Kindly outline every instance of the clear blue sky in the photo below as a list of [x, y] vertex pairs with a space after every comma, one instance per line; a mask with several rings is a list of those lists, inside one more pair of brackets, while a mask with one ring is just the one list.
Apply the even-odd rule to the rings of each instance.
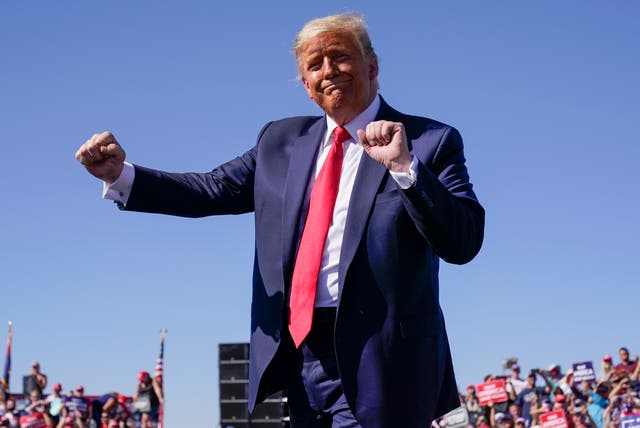
[[[264, 122], [291, 115], [320, 113], [298, 84], [290, 45], [298, 29], [310, 18], [352, 10], [364, 12], [380, 62], [381, 94], [402, 112], [432, 117], [456, 126], [464, 137], [470, 175], [487, 213], [486, 238], [482, 253], [467, 266], [441, 266], [441, 295], [460, 386], [479, 382], [486, 373], [499, 372], [502, 358], [517, 356], [524, 369], [598, 359], [626, 344], [634, 355], [640, 352], [637, 316], [639, 276], [640, 40], [640, 3], [634, 1], [446, 2], [328, 1], [321, 2], [109, 1], [2, 2], [0, 6], [0, 251], [1, 323], [15, 322], [12, 389], [18, 389], [33, 360], [39, 360], [51, 383], [60, 381], [66, 390], [82, 382], [88, 393], [134, 392], [137, 370], [153, 370], [161, 327], [168, 328], [165, 357], [168, 426], [214, 426], [218, 423], [217, 343], [248, 340], [253, 235], [251, 215], [193, 220], [123, 212], [100, 198], [101, 184], [84, 172], [74, 159], [75, 149], [95, 132], [113, 130], [134, 163], [176, 171], [206, 171], [250, 148]], [[0, 343], [6, 328], [0, 323]]]

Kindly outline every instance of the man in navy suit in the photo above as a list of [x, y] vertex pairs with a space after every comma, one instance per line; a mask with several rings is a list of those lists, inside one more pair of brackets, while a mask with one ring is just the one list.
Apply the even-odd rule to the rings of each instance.
[[[124, 150], [110, 132], [95, 135], [79, 148], [76, 157], [91, 174], [107, 182], [106, 198], [115, 200], [123, 209], [193, 217], [254, 211], [256, 242], [251, 326], [249, 408], [280, 389], [287, 389], [292, 427], [427, 427], [434, 418], [460, 405], [439, 298], [438, 271], [439, 259], [458, 264], [469, 262], [478, 252], [483, 241], [484, 212], [473, 191], [466, 168], [461, 137], [453, 127], [425, 118], [403, 114], [390, 107], [378, 93], [378, 62], [361, 16], [342, 14], [307, 22], [297, 37], [294, 45], [300, 78], [310, 98], [325, 111], [325, 116], [288, 118], [266, 124], [251, 150], [207, 173], [169, 173], [126, 163]], [[327, 232], [321, 232], [323, 243], [319, 271], [312, 279], [315, 287], [310, 331], [293, 335], [290, 298], [303, 236], [316, 229], [312, 192], [324, 165], [339, 159], [337, 192]], [[335, 127], [347, 132], [345, 142], [331, 142]], [[332, 148], [339, 145], [343, 153], [331, 155]]]

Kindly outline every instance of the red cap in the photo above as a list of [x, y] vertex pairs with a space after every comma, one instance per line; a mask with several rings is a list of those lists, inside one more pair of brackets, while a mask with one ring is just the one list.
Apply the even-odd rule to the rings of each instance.
[[610, 361], [612, 361], [612, 357], [609, 355], [605, 355], [602, 359], [604, 361], [612, 362]]
[[61, 391], [62, 389], [62, 385], [59, 383], [55, 383], [53, 386], [53, 390], [56, 391]]
[[145, 379], [150, 377], [149, 373], [148, 372], [143, 370], [138, 373], [138, 381], [140, 381], [145, 380]]
[[566, 397], [564, 395], [560, 394], [556, 395], [555, 396], [554, 401], [557, 403], [564, 403], [566, 401]]

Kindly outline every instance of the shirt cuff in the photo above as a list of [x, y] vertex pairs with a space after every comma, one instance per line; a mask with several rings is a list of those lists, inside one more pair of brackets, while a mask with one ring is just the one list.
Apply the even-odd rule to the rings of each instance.
[[112, 200], [123, 205], [126, 205], [131, 192], [135, 176], [135, 169], [132, 164], [125, 162], [123, 169], [119, 177], [113, 183], [109, 184], [103, 181], [103, 191], [102, 195], [103, 199]]
[[391, 176], [396, 182], [401, 189], [407, 189], [415, 184], [417, 177], [417, 158], [413, 154], [409, 172], [397, 172], [389, 171]]

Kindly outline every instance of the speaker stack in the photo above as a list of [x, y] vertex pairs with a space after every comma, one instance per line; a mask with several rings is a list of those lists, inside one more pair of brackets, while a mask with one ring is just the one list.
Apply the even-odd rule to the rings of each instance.
[[248, 397], [249, 343], [228, 343], [219, 345], [219, 366], [220, 410], [221, 428], [250, 428], [254, 427], [271, 428], [290, 427], [286, 403], [286, 397], [282, 392], [271, 396], [262, 403], [257, 405], [252, 414], [248, 414]]

